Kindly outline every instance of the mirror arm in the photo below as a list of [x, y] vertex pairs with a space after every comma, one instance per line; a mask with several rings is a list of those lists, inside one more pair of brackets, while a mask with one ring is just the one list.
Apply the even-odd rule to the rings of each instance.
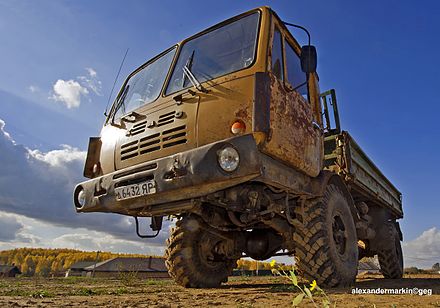
[[302, 30], [307, 34], [308, 38], [308, 44], [310, 47], [311, 43], [311, 37], [309, 32], [306, 28], [299, 25], [294, 24], [290, 23], [289, 23], [282, 21], [284, 25], [289, 26], [290, 26], [301, 29]]

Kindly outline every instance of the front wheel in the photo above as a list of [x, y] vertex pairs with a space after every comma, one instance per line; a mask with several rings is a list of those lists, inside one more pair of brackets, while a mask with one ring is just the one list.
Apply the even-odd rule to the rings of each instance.
[[166, 256], [166, 263], [170, 276], [180, 285], [185, 287], [200, 288], [207, 288], [218, 287], [222, 282], [226, 282], [236, 264], [236, 260], [227, 259], [221, 252], [222, 239], [203, 228], [203, 224], [198, 218], [187, 216], [177, 221], [176, 226], [172, 231], [167, 243]]

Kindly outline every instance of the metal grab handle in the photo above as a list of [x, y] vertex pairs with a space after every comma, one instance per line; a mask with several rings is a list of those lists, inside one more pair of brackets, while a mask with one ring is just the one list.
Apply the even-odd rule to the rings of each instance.
[[318, 124], [320, 123], [315, 122], [317, 121], [312, 121], [312, 126], [316, 129], [322, 131], [322, 127]]

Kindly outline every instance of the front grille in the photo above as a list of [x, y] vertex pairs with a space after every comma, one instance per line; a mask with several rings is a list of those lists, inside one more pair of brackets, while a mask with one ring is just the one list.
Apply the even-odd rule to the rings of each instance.
[[182, 125], [180, 126], [165, 130], [160, 133], [156, 133], [143, 137], [138, 140], [132, 141], [121, 145], [120, 152], [122, 161], [136, 157], [140, 155], [148, 154], [159, 150], [163, 148], [168, 148], [182, 144], [185, 144], [187, 141], [187, 132], [186, 125]]
[[160, 114], [156, 124], [154, 121], [146, 120], [144, 120], [138, 123], [137, 123], [128, 131], [127, 136], [134, 136], [145, 132], [146, 128], [151, 126], [149, 125], [151, 125], [159, 127], [165, 125], [174, 123], [176, 116], [176, 111], [172, 111], [161, 115]]
[[175, 114], [177, 112], [173, 111], [159, 116], [159, 119], [157, 125], [159, 127], [164, 125], [169, 124], [174, 122]]
[[137, 123], [130, 129], [129, 134], [129, 135], [133, 136], [144, 132], [146, 128], [147, 122], [149, 121], [145, 120], [138, 123]]

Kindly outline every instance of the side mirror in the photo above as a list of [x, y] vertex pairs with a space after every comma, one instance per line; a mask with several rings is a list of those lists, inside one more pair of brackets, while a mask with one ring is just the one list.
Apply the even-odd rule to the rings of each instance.
[[317, 54], [315, 46], [310, 45], [306, 45], [301, 47], [301, 68], [304, 73], [312, 73], [316, 72], [317, 64]]

